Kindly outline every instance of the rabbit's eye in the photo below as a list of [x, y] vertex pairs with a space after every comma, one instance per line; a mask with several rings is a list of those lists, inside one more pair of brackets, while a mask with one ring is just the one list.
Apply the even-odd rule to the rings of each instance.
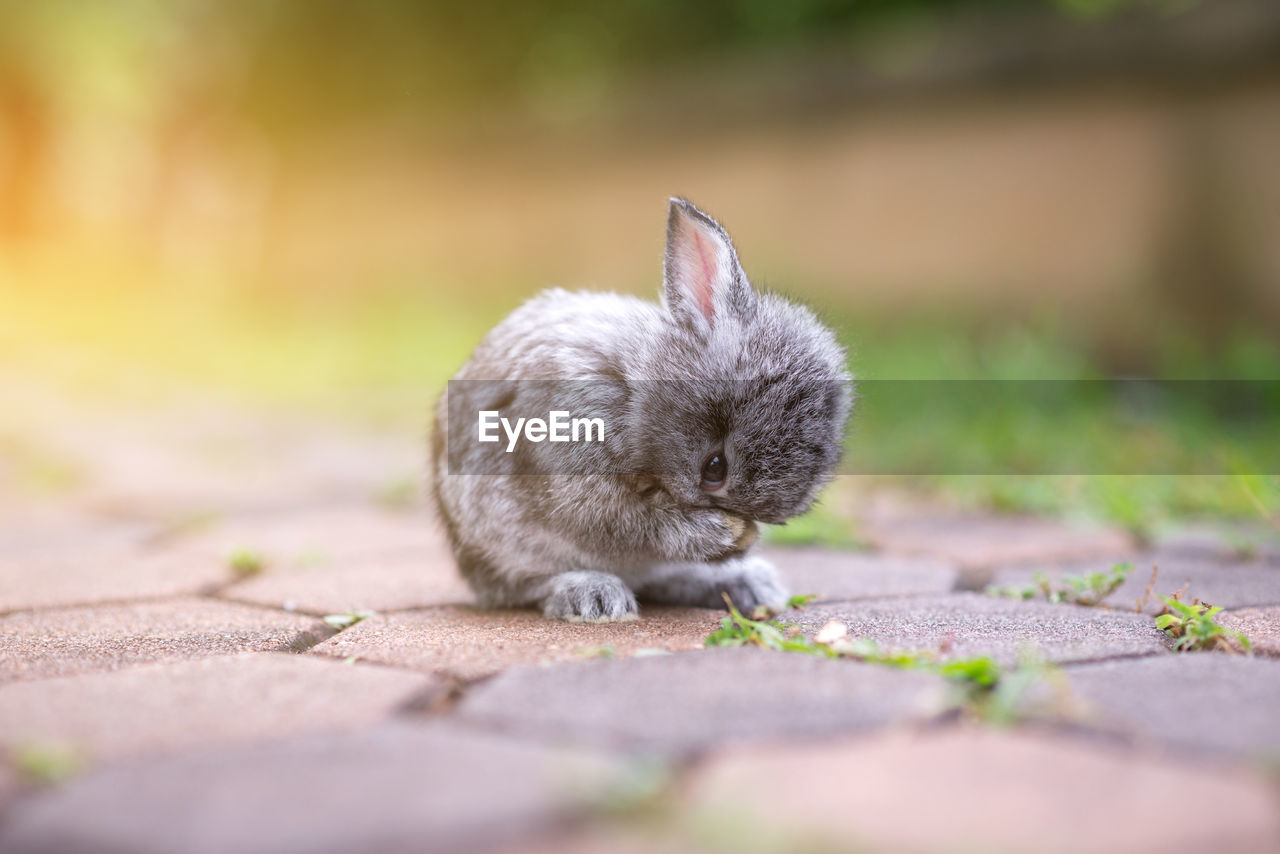
[[706, 491], [714, 491], [722, 486], [726, 478], [728, 466], [723, 451], [717, 451], [707, 457], [703, 464], [701, 474], [701, 488]]

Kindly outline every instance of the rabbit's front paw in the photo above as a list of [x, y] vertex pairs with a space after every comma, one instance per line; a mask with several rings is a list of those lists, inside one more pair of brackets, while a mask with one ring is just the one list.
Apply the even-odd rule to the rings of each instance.
[[[717, 599], [720, 593], [727, 594], [737, 608], [748, 616], [759, 606], [779, 611], [785, 607], [789, 594], [787, 589], [779, 578], [776, 570], [770, 562], [760, 557], [747, 557], [740, 561], [734, 573], [717, 585]], [[722, 605], [724, 600], [720, 599], [713, 604]]]
[[634, 594], [618, 577], [607, 573], [590, 571], [570, 571], [556, 576], [552, 579], [550, 591], [542, 603], [545, 617], [575, 622], [607, 622], [636, 619], [638, 608]]

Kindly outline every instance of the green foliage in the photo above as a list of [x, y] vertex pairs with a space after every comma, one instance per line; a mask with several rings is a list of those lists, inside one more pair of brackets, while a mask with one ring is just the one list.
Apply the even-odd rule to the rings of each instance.
[[40, 742], [20, 745], [13, 750], [9, 758], [19, 778], [29, 785], [52, 785], [62, 782], [80, 772], [84, 767], [87, 760], [83, 753], [72, 745], [59, 742]]
[[819, 598], [819, 594], [797, 594], [789, 598], [786, 605], [786, 609], [800, 609], [808, 605]]
[[[862, 382], [854, 436], [846, 450], [846, 469], [867, 473], [873, 485], [886, 484], [944, 498], [964, 509], [1097, 520], [1122, 527], [1141, 539], [1149, 538], [1165, 521], [1182, 518], [1243, 519], [1262, 516], [1280, 523], [1280, 477], [1235, 473], [1273, 470], [1277, 447], [1264, 420], [1233, 422], [1231, 437], [1213, 428], [1222, 421], [1192, 400], [1141, 410], [1141, 424], [1086, 384], [983, 384], [996, 400], [988, 413], [975, 415], [961, 396], [939, 401], [926, 380], [1101, 380], [1122, 369], [1107, 358], [1115, 346], [1103, 331], [1064, 327], [1049, 320], [987, 322], [953, 314], [935, 317], [919, 315], [890, 324], [850, 315], [839, 324], [854, 347], [851, 367]], [[1231, 346], [1208, 351], [1193, 334], [1154, 328], [1137, 347], [1140, 371], [1150, 376], [1210, 380], [1227, 377], [1268, 381], [1280, 372], [1280, 346], [1269, 332], [1240, 333]], [[1204, 471], [1206, 458], [1222, 473], [1173, 476], [1089, 473], [1136, 471]], [[1024, 393], [1044, 397], [1045, 407], [1026, 406]], [[980, 472], [1016, 472], [1020, 460], [1026, 460], [1026, 474], [987, 475]], [[1034, 474], [1048, 466], [1056, 466], [1063, 474]], [[1055, 385], [1062, 385], [1062, 399], [1054, 399]], [[907, 380], [919, 385], [917, 401]], [[873, 473], [920, 472], [917, 476]], [[875, 381], [899, 381], [880, 388]]]
[[[510, 0], [458, 4], [384, 0], [369, 5], [330, 0], [279, 0], [269, 3], [51, 3], [0, 3], [0, 45], [24, 64], [27, 75], [55, 77], [58, 103], [124, 104], [133, 109], [161, 109], [195, 73], [210, 75], [202, 96], [275, 137], [399, 116], [405, 121], [424, 116], [435, 120], [512, 99], [598, 102], [614, 80], [675, 64], [819, 48], [835, 40], [866, 65], [886, 72], [907, 70], [928, 57], [930, 48], [956, 12], [998, 17], [1019, 5], [1003, 0], [795, 0], [786, 3], [736, 0], [694, 5], [671, 0], [601, 4], [584, 0], [531, 4]], [[1040, 0], [1036, 5], [1067, 21], [1101, 19], [1128, 8], [1166, 4], [1171, 0]], [[252, 73], [253, 86], [238, 88], [209, 71], [214, 68], [233, 81]]]
[[729, 647], [750, 645], [780, 651], [799, 652], [836, 657], [835, 651], [804, 636], [798, 626], [769, 619], [767, 615], [757, 611], [755, 619], [746, 617], [726, 598], [730, 614], [722, 619], [720, 628], [712, 632], [703, 644], [708, 647]]
[[763, 539], [769, 544], [787, 546], [817, 545], [836, 549], [863, 549], [865, 545], [857, 534], [853, 520], [847, 516], [838, 515], [822, 504], [818, 504], [804, 514], [781, 525], [764, 525], [762, 531]]
[[266, 567], [266, 561], [260, 553], [247, 549], [238, 549], [231, 554], [228, 559], [228, 566], [237, 579], [242, 579], [256, 576], [264, 572]]
[[340, 614], [331, 614], [323, 617], [324, 622], [333, 628], [340, 630], [348, 628], [367, 618], [374, 616], [377, 612], [370, 610], [363, 609], [350, 611]]
[[1165, 604], [1165, 610], [1156, 617], [1156, 626], [1174, 640], [1174, 649], [1178, 651], [1220, 650], [1234, 652], [1233, 639], [1248, 654], [1252, 654], [1252, 645], [1248, 638], [1241, 632], [1224, 627], [1215, 621], [1216, 615], [1224, 609], [1220, 606], [1209, 606], [1197, 601], [1186, 603], [1175, 597], [1160, 597]]
[[991, 688], [999, 682], [1003, 675], [1002, 668], [993, 660], [988, 657], [976, 657], [968, 659], [959, 659], [941, 663], [936, 666], [937, 672], [946, 678], [956, 681], [970, 683], [981, 688]]
[[1082, 575], [1063, 574], [1055, 585], [1046, 573], [1038, 572], [1033, 575], [1033, 584], [1020, 587], [990, 587], [987, 592], [991, 595], [1028, 600], [1042, 596], [1047, 602], [1073, 604], [1096, 608], [1111, 594], [1124, 583], [1133, 568], [1129, 563], [1114, 564], [1108, 572], [1093, 572]]
[[1245, 473], [1236, 473], [1235, 480], [1241, 491], [1263, 520], [1280, 530], [1280, 483], [1280, 479], [1270, 479], [1261, 475]]
[[1025, 660], [1009, 672], [989, 656], [945, 660], [937, 651], [883, 651], [873, 639], [847, 639], [845, 626], [833, 620], [812, 638], [804, 635], [799, 626], [770, 619], [768, 614], [758, 613], [751, 618], [746, 617], [726, 598], [730, 614], [722, 619], [720, 628], [712, 632], [704, 642], [707, 647], [757, 646], [775, 651], [799, 653], [829, 658], [845, 658], [898, 669], [915, 670], [936, 674], [954, 685], [959, 690], [959, 704], [984, 722], [1005, 726], [1017, 719], [1022, 698], [1029, 687], [1047, 676], [1057, 672], [1041, 661]]
[[[1066, 680], [1058, 668], [1033, 655], [1025, 654], [1019, 657], [1018, 667], [1006, 671], [998, 670], [992, 675], [977, 672], [970, 683], [979, 687], [970, 690], [968, 703], [978, 717], [990, 724], [997, 726], [1011, 725], [1024, 715], [1026, 699], [1032, 687], [1043, 681], [1055, 687], [1060, 697], [1066, 694]], [[992, 682], [983, 682], [993, 678]]]

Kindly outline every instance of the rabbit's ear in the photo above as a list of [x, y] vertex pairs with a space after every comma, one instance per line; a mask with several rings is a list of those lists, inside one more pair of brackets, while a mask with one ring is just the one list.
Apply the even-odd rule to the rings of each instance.
[[717, 222], [684, 199], [672, 198], [670, 202], [664, 270], [664, 293], [666, 306], [677, 319], [698, 329], [710, 329], [729, 316], [744, 322], [754, 313], [756, 300], [755, 294], [741, 268], [728, 234]]

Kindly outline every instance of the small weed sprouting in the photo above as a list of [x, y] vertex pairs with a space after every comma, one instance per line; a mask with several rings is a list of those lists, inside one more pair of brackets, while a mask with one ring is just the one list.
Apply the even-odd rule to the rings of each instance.
[[726, 595], [725, 599], [730, 614], [722, 619], [720, 628], [712, 632], [705, 641], [705, 646], [736, 646], [751, 645], [782, 651], [805, 652], [811, 654], [826, 655], [830, 654], [825, 644], [820, 644], [803, 636], [798, 626], [771, 619], [773, 615], [764, 609], [757, 609], [752, 619], [739, 612]]
[[377, 612], [370, 610], [354, 610], [339, 614], [335, 614], [327, 615], [322, 618], [326, 624], [333, 628], [340, 630], [346, 629], [367, 618], [374, 616]]
[[705, 646], [756, 646], [777, 651], [801, 653], [829, 658], [844, 658], [901, 669], [924, 671], [941, 676], [960, 690], [959, 705], [983, 721], [1000, 726], [1014, 722], [1019, 714], [1021, 701], [1027, 690], [1039, 680], [1056, 675], [1056, 669], [1040, 660], [1023, 660], [1015, 670], [1007, 671], [999, 663], [987, 656], [945, 660], [935, 651], [883, 651], [873, 639], [848, 639], [846, 625], [831, 620], [812, 638], [806, 637], [797, 625], [777, 621], [758, 613], [752, 618], [745, 617], [726, 597], [729, 613], [705, 641]]
[[1176, 594], [1172, 597], [1160, 596], [1165, 605], [1164, 611], [1155, 618], [1156, 626], [1174, 640], [1174, 650], [1181, 651], [1219, 650], [1234, 652], [1233, 639], [1248, 654], [1252, 654], [1252, 644], [1244, 633], [1220, 625], [1214, 618], [1224, 609], [1220, 606], [1209, 606], [1196, 600], [1189, 603], [1182, 602]]
[[46, 786], [58, 784], [80, 772], [87, 763], [85, 755], [72, 745], [60, 742], [27, 743], [14, 748], [10, 756], [13, 767], [19, 779], [30, 786]]
[[1082, 575], [1064, 574], [1056, 586], [1044, 572], [1037, 572], [1033, 576], [1031, 585], [1020, 587], [989, 587], [987, 591], [990, 595], [1028, 600], [1040, 597], [1051, 603], [1065, 603], [1097, 608], [1109, 596], [1124, 583], [1133, 568], [1129, 563], [1114, 564], [1108, 572], [1093, 572]]
[[266, 562], [260, 553], [246, 549], [240, 549], [231, 553], [228, 559], [228, 565], [233, 574], [240, 579], [253, 577], [262, 573], [266, 567]]

